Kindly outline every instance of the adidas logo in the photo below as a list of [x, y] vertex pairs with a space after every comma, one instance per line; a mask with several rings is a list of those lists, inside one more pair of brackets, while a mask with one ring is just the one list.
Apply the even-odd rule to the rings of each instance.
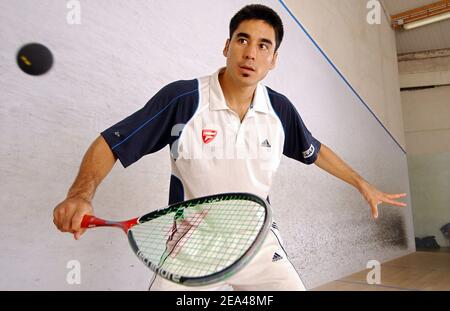
[[275, 262], [280, 260], [284, 258], [283, 257], [277, 253], [275, 252], [272, 259], [272, 262]]
[[270, 148], [271, 146], [268, 140], [266, 138], [261, 144], [261, 146], [265, 147]]

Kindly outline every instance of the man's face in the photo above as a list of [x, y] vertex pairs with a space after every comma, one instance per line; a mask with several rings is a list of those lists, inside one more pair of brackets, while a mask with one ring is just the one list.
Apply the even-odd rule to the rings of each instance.
[[275, 47], [275, 31], [270, 25], [261, 20], [247, 20], [240, 23], [240, 24], [233, 34], [232, 38], [227, 40], [223, 53], [227, 60], [227, 72], [236, 83], [242, 86], [251, 86], [255, 85], [267, 75], [268, 71], [274, 68], [276, 64], [277, 52], [274, 53]]

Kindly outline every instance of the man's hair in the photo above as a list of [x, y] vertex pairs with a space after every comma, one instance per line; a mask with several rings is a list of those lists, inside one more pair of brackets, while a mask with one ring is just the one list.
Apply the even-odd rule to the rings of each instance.
[[230, 40], [233, 34], [240, 24], [242, 22], [248, 20], [261, 20], [272, 26], [275, 32], [275, 36], [276, 42], [275, 47], [275, 51], [277, 51], [282, 41], [284, 33], [282, 20], [276, 12], [270, 8], [266, 6], [257, 4], [252, 4], [244, 7], [237, 12], [232, 18], [230, 22], [229, 29], [230, 33]]

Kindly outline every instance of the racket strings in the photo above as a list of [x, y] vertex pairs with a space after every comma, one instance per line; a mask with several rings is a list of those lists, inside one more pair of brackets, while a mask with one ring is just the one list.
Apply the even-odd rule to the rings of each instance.
[[189, 206], [185, 206], [182, 215], [178, 210], [136, 226], [131, 229], [135, 240], [138, 247], [148, 260], [169, 272], [184, 276], [195, 277], [204, 276], [220, 271], [234, 263], [251, 247], [264, 224], [265, 218], [265, 208], [258, 203], [248, 200], [234, 199], [212, 202], [202, 202]]

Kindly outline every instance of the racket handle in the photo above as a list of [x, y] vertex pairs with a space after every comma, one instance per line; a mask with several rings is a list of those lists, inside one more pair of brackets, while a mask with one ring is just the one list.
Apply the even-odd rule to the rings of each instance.
[[116, 227], [122, 229], [125, 233], [129, 232], [127, 231], [136, 224], [139, 218], [135, 218], [125, 221], [120, 222], [114, 221], [109, 221], [99, 218], [96, 217], [92, 215], [84, 215], [84, 216], [81, 223], [81, 228], [85, 228], [102, 227], [106, 226], [111, 227]]
[[102, 226], [106, 225], [106, 221], [102, 219], [96, 217], [92, 215], [85, 215], [82, 220], [81, 224], [81, 228], [90, 228], [98, 226]]

